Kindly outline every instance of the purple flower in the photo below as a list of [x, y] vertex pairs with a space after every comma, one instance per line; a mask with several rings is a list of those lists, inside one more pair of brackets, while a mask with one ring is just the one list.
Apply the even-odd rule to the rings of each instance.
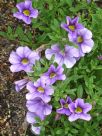
[[84, 100], [79, 98], [78, 98], [75, 100], [76, 101], [70, 104], [69, 105], [69, 110], [72, 112], [70, 116], [69, 115], [69, 120], [70, 122], [74, 121], [78, 119], [82, 119], [88, 121], [92, 118], [91, 117], [90, 114], [88, 114], [86, 113], [92, 109], [92, 105], [88, 103], [84, 103]]
[[102, 55], [98, 56], [98, 59], [101, 60], [102, 60]]
[[83, 25], [78, 23], [79, 19], [79, 17], [74, 17], [76, 18], [72, 19], [68, 16], [66, 17], [67, 23], [68, 24], [63, 23], [62, 22], [61, 27], [67, 31], [67, 32], [74, 33], [78, 30], [84, 28]]
[[66, 77], [63, 73], [64, 69], [60, 66], [59, 65], [56, 69], [54, 65], [51, 65], [47, 72], [42, 75], [42, 81], [43, 79], [46, 83], [47, 84], [53, 84], [58, 80], [65, 80], [66, 78]]
[[18, 47], [16, 50], [16, 52], [12, 51], [10, 55], [9, 60], [12, 65], [11, 64], [10, 70], [13, 72], [18, 72], [22, 70], [24, 70], [26, 72], [31, 72], [32, 71], [32, 67], [34, 63], [35, 65], [35, 61], [40, 59], [40, 58], [37, 52], [31, 50], [27, 47]]
[[91, 1], [92, 0], [87, 0], [87, 3], [90, 3]]
[[64, 51], [61, 51], [59, 45], [56, 44], [52, 46], [51, 49], [47, 49], [45, 52], [46, 57], [49, 61], [53, 55], [55, 56], [54, 63], [55, 61], [58, 65], [62, 65], [65, 64], [67, 68], [72, 68], [76, 62], [77, 58], [80, 57], [79, 50], [78, 49], [71, 46], [65, 45]]
[[83, 29], [82, 29], [78, 31], [77, 32], [77, 33], [73, 35], [69, 33], [68, 35], [69, 39], [69, 41], [71, 41], [78, 45], [79, 47], [79, 49], [82, 54], [83, 57], [84, 55], [84, 53], [88, 53], [92, 50], [94, 43], [92, 39], [92, 32], [89, 30], [85, 28]]
[[26, 99], [28, 100], [32, 100], [37, 97], [39, 97], [45, 102], [49, 102], [51, 99], [50, 94], [51, 96], [54, 92], [53, 88], [48, 85], [46, 85], [44, 81], [40, 79], [39, 79], [34, 83], [30, 82], [27, 84], [27, 88], [29, 91], [30, 92], [26, 94]]
[[[33, 112], [29, 112], [29, 110], [26, 115], [26, 119], [28, 123], [33, 124], [37, 123], [36, 119], [35, 118], [39, 116], [35, 113]], [[43, 119], [44, 119], [44, 118], [43, 117]]]
[[61, 114], [65, 114], [65, 115], [69, 116], [71, 113], [69, 109], [69, 104], [73, 102], [72, 101], [70, 97], [67, 97], [66, 100], [62, 99], [60, 99], [61, 108], [59, 109], [57, 109], [57, 113]]
[[31, 18], [37, 18], [38, 14], [38, 10], [33, 8], [32, 5], [32, 1], [28, 0], [27, 0], [24, 2], [19, 3], [15, 6], [18, 8], [19, 12], [13, 14], [13, 16], [19, 19], [24, 21], [26, 24], [30, 24], [31, 22]]
[[36, 127], [32, 125], [31, 124], [31, 129], [32, 133], [37, 134], [35, 135], [39, 135], [41, 130], [41, 127]]
[[18, 92], [24, 88], [28, 82], [30, 80], [26, 79], [21, 79], [23, 80], [19, 80], [14, 82], [16, 91]]
[[30, 112], [34, 112], [42, 119], [46, 118], [44, 117], [46, 116], [50, 114], [51, 114], [52, 110], [52, 106], [44, 102], [40, 97], [36, 97], [36, 98], [32, 100], [28, 100], [26, 104], [27, 107]]

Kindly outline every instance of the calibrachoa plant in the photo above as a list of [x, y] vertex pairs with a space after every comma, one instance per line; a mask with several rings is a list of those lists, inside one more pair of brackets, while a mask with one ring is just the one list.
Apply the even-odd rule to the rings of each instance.
[[[18, 11], [12, 14], [20, 22], [30, 26], [32, 30], [34, 29], [36, 30], [35, 41], [34, 45], [28, 47], [27, 45], [19, 47], [14, 51], [10, 52], [9, 62], [11, 63], [10, 70], [14, 73], [22, 71], [26, 73], [26, 77], [14, 82], [16, 92], [20, 92], [24, 87], [28, 91], [26, 94], [26, 105], [27, 111], [26, 116], [26, 120], [31, 126], [31, 130], [35, 135], [39, 135], [43, 136], [47, 135], [52, 136], [62, 135], [75, 136], [86, 136], [91, 135], [91, 126], [93, 127], [92, 131], [98, 127], [98, 126], [94, 124], [93, 118], [98, 117], [99, 113], [95, 112], [94, 108], [96, 103], [94, 98], [98, 99], [98, 96], [94, 94], [97, 93], [97, 89], [101, 91], [98, 86], [100, 83], [100, 81], [98, 82], [97, 87], [95, 87], [94, 78], [96, 82], [99, 79], [94, 76], [90, 78], [90, 72], [95, 74], [94, 69], [102, 59], [102, 56], [96, 55], [97, 63], [94, 63], [94, 60], [91, 60], [95, 50], [99, 47], [95, 47], [93, 38], [92, 31], [95, 33], [93, 29], [87, 25], [84, 19], [87, 14], [83, 17], [84, 12], [81, 11], [81, 9], [71, 8], [74, 4], [73, 0], [69, 1], [65, 0], [65, 2], [61, 1], [60, 2], [56, 1], [54, 6], [53, 0], [49, 2], [41, 1], [26, 0], [21, 2], [16, 5]], [[83, 3], [89, 6], [90, 10], [89, 11], [95, 8], [93, 3], [92, 7], [90, 9], [91, 2], [87, 0]], [[30, 33], [28, 35], [24, 33], [23, 38], [25, 39], [29, 38]], [[68, 4], [70, 8], [68, 13], [66, 5]], [[36, 45], [40, 45], [45, 42], [44, 46], [38, 47]], [[28, 39], [28, 43], [33, 43], [31, 38], [30, 41]], [[65, 6], [62, 12], [60, 8]], [[81, 7], [82, 2], [79, 2]], [[99, 136], [98, 133], [94, 136]], [[40, 34], [42, 37], [38, 38]], [[77, 1], [74, 3], [77, 5]], [[102, 120], [99, 117], [98, 120]], [[79, 16], [79, 11], [81, 15]], [[84, 130], [84, 126], [85, 128], [85, 133]], [[39, 4], [39, 6], [36, 5]], [[42, 9], [45, 8], [45, 10]], [[26, 39], [25, 42], [26, 45]]]

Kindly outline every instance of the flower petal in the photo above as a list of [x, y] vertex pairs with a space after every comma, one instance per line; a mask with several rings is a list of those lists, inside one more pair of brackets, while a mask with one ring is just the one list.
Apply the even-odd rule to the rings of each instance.
[[72, 122], [80, 118], [78, 116], [77, 114], [71, 114], [68, 119], [69, 119], [70, 122]]
[[82, 114], [79, 116], [81, 117], [79, 118], [87, 121], [91, 120], [91, 116], [88, 114]]

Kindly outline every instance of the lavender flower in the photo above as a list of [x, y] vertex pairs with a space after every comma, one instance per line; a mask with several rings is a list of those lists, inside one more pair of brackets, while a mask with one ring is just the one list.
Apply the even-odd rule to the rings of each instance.
[[44, 81], [40, 79], [38, 79], [34, 84], [31, 82], [30, 81], [27, 85], [27, 88], [30, 92], [26, 94], [26, 99], [28, 100], [32, 100], [37, 97], [39, 97], [45, 102], [49, 102], [51, 99], [50, 94], [51, 96], [54, 92], [53, 88], [48, 85], [46, 85]]
[[[26, 115], [26, 119], [28, 123], [33, 124], [37, 123], [35, 118], [39, 116], [35, 113], [33, 112], [29, 112], [29, 110]], [[43, 117], [42, 121], [44, 119]]]
[[72, 121], [70, 122], [77, 120], [78, 119], [82, 119], [88, 121], [92, 118], [91, 117], [90, 114], [88, 114], [86, 113], [92, 109], [92, 105], [88, 103], [84, 103], [84, 100], [79, 98], [77, 98], [76, 101], [70, 104], [69, 105], [69, 110], [72, 112], [70, 116], [69, 117], [69, 121]]
[[66, 78], [66, 77], [63, 73], [64, 69], [60, 66], [59, 65], [56, 69], [54, 65], [51, 65], [47, 72], [42, 75], [42, 81], [43, 79], [46, 83], [47, 84], [53, 84], [58, 80], [65, 80]]
[[41, 127], [36, 127], [32, 125], [31, 124], [31, 129], [32, 133], [37, 134], [35, 135], [40, 135]]
[[57, 109], [57, 113], [61, 114], [65, 114], [65, 115], [69, 116], [71, 113], [69, 109], [69, 104], [73, 102], [72, 101], [70, 97], [68, 97], [67, 96], [66, 101], [64, 99], [60, 99], [61, 108], [59, 109]]
[[39, 56], [37, 52], [31, 50], [27, 47], [18, 47], [16, 50], [16, 52], [12, 51], [10, 55], [9, 60], [12, 65], [11, 64], [10, 70], [13, 72], [18, 72], [22, 70], [24, 70], [26, 72], [31, 72], [33, 64], [35, 64], [36, 59], [37, 60], [39, 60], [40, 57]]
[[18, 92], [24, 88], [28, 82], [30, 80], [26, 79], [21, 79], [23, 80], [16, 81], [14, 82], [15, 86], [15, 90]]
[[85, 28], [83, 29], [76, 32], [78, 33], [74, 34], [74, 36], [70, 33], [68, 34], [69, 40], [73, 42], [79, 46], [79, 50], [80, 50], [82, 56], [84, 56], [84, 53], [88, 53], [92, 50], [94, 43], [92, 39], [92, 32], [89, 30]]
[[26, 104], [27, 107], [30, 112], [34, 112], [42, 119], [46, 118], [44, 117], [46, 116], [50, 114], [51, 114], [52, 108], [52, 106], [44, 102], [40, 97], [36, 97], [36, 98], [32, 100], [28, 100]]
[[83, 25], [78, 23], [79, 19], [79, 17], [74, 17], [76, 18], [72, 19], [68, 16], [66, 17], [67, 23], [68, 24], [63, 23], [62, 22], [61, 27], [67, 31], [67, 32], [74, 33], [78, 30], [83, 28], [85, 27], [81, 26]]
[[102, 60], [102, 55], [98, 56], [98, 59], [101, 60]]
[[38, 10], [33, 8], [32, 5], [32, 1], [26, 0], [25, 1], [25, 2], [18, 3], [16, 6], [18, 8], [19, 12], [13, 14], [13, 16], [19, 19], [24, 21], [26, 24], [30, 24], [31, 22], [31, 18], [37, 18], [38, 14]]
[[54, 63], [55, 61], [58, 65], [62, 65], [65, 64], [67, 68], [72, 68], [76, 62], [77, 58], [80, 57], [79, 50], [78, 49], [71, 46], [65, 45], [64, 51], [61, 51], [59, 45], [56, 44], [52, 46], [51, 49], [47, 49], [45, 52], [46, 57], [49, 61], [54, 54], [55, 58]]

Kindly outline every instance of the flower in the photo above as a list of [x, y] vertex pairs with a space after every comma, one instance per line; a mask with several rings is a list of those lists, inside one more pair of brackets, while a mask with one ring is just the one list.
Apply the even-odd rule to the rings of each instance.
[[63, 73], [64, 69], [60, 66], [59, 65], [56, 69], [54, 65], [51, 65], [47, 72], [42, 75], [42, 80], [44, 80], [46, 84], [53, 84], [58, 80], [65, 80], [66, 78], [66, 77]]
[[[37, 123], [36, 119], [35, 118], [39, 116], [36, 114], [36, 113], [28, 111], [26, 115], [26, 119], [28, 123], [33, 124]], [[44, 119], [45, 118], [41, 119], [44, 120]]]
[[61, 108], [59, 109], [57, 109], [57, 113], [61, 114], [65, 114], [65, 115], [69, 116], [71, 113], [69, 109], [69, 104], [73, 102], [72, 101], [70, 97], [67, 97], [66, 100], [62, 99], [60, 99]]
[[32, 125], [31, 124], [31, 129], [32, 133], [37, 134], [35, 135], [39, 135], [41, 130], [41, 127], [36, 127]]
[[12, 51], [10, 55], [9, 60], [12, 65], [10, 66], [10, 70], [13, 72], [18, 72], [22, 70], [24, 70], [26, 72], [31, 72], [33, 64], [35, 64], [35, 61], [40, 59], [40, 58], [37, 52], [31, 50], [27, 47], [18, 47], [16, 50], [16, 52]]
[[67, 68], [72, 68], [76, 62], [77, 58], [80, 57], [79, 52], [80, 51], [76, 48], [68, 45], [65, 45], [64, 51], [61, 51], [59, 45], [56, 44], [52, 46], [51, 49], [47, 49], [45, 52], [46, 57], [49, 61], [54, 54], [55, 58], [54, 63], [55, 61], [58, 65], [62, 65], [65, 64]]
[[89, 30], [85, 28], [83, 29], [82, 29], [76, 32], [78, 33], [74, 34], [74, 37], [73, 35], [69, 33], [68, 35], [69, 39], [69, 41], [71, 41], [78, 45], [79, 47], [79, 49], [82, 54], [83, 57], [85, 53], [88, 53], [92, 50], [94, 43], [92, 39], [92, 32]]
[[69, 116], [69, 120], [70, 122], [74, 121], [78, 119], [82, 119], [88, 121], [92, 118], [91, 117], [90, 114], [88, 114], [86, 113], [92, 109], [92, 105], [88, 103], [84, 103], [84, 100], [80, 98], [78, 98], [75, 100], [76, 101], [70, 104], [69, 105], [69, 110], [71, 111], [71, 115]]
[[53, 88], [51, 86], [47, 85], [46, 85], [44, 81], [40, 79], [39, 79], [34, 83], [30, 82], [27, 84], [27, 88], [29, 91], [30, 92], [26, 94], [26, 99], [28, 100], [32, 100], [37, 97], [39, 97], [45, 102], [49, 102], [51, 99], [50, 94], [51, 96], [54, 92]]
[[40, 97], [36, 97], [36, 98], [32, 100], [28, 100], [26, 104], [27, 107], [30, 112], [34, 112], [42, 119], [46, 118], [44, 117], [46, 116], [50, 114], [51, 114], [52, 110], [52, 106], [44, 102]]
[[25, 87], [29, 80], [27, 79], [21, 79], [23, 80], [19, 80], [14, 82], [15, 86], [15, 90], [18, 92], [24, 88]]
[[102, 55], [98, 56], [98, 59], [101, 60], [102, 60]]
[[16, 7], [17, 7], [19, 11], [13, 14], [13, 16], [19, 19], [24, 21], [26, 24], [30, 24], [31, 22], [31, 18], [37, 18], [38, 14], [38, 10], [33, 8], [32, 5], [32, 1], [28, 0], [25, 0], [25, 2], [21, 2], [16, 5]]
[[79, 17], [74, 17], [76, 18], [72, 19], [68, 16], [66, 17], [67, 23], [68, 24], [63, 23], [62, 22], [61, 27], [67, 31], [67, 32], [74, 33], [78, 30], [84, 28], [83, 25], [78, 23], [79, 19]]

